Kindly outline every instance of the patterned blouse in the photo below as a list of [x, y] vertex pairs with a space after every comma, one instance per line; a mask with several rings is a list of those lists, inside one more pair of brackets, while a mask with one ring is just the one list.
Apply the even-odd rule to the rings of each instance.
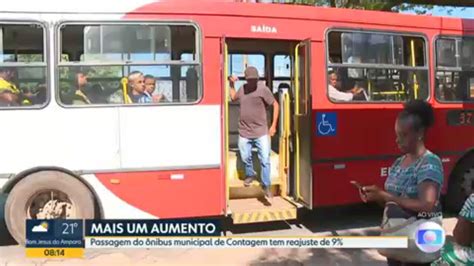
[[472, 223], [474, 223], [474, 193], [471, 193], [470, 197], [466, 200], [464, 205], [459, 214], [459, 215]]
[[401, 164], [407, 155], [404, 155], [398, 158], [393, 164], [390, 169], [388, 177], [385, 183], [385, 190], [393, 195], [398, 196], [407, 197], [413, 199], [418, 198], [418, 185], [425, 181], [431, 181], [439, 184], [439, 188], [438, 199], [443, 183], [443, 167], [440, 159], [438, 156], [427, 150], [424, 155], [419, 158], [408, 167], [402, 168]]
[[[454, 266], [458, 265], [473, 266], [474, 264], [474, 243], [471, 243], [470, 247], [461, 246], [451, 241], [447, 241], [441, 251], [441, 257], [430, 265], [435, 266], [439, 266], [450, 265]], [[472, 193], [465, 202], [459, 214], [459, 216], [474, 224], [474, 193]]]

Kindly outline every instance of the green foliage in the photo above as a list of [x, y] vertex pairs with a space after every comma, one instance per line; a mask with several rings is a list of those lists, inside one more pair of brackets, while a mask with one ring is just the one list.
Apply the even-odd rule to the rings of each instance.
[[[378, 10], [396, 12], [407, 12], [411, 11], [420, 14], [425, 14], [433, 9], [435, 5], [429, 4], [415, 4], [420, 1], [410, 0], [285, 0], [281, 1], [275, 0], [274, 2], [293, 4], [309, 5], [318, 6], [328, 6], [342, 8], [347, 8], [369, 10]], [[449, 14], [453, 9], [449, 7], [444, 7], [445, 11]], [[421, 1], [424, 3], [428, 3], [431, 1]]]

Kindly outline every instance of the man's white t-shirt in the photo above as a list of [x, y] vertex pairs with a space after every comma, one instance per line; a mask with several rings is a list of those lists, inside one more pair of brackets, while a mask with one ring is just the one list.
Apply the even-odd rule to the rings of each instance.
[[335, 101], [350, 101], [352, 100], [354, 95], [351, 93], [341, 92], [331, 85], [328, 86], [328, 91], [330, 99], [334, 100]]

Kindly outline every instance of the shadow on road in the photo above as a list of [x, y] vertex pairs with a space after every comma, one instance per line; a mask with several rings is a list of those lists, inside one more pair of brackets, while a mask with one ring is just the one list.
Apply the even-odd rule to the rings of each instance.
[[283, 257], [279, 257], [271, 250], [265, 250], [260, 257], [249, 263], [248, 265], [255, 266], [291, 265], [320, 265], [324, 266], [328, 265], [349, 266], [379, 266], [386, 265], [386, 259], [382, 257], [378, 257], [378, 259], [374, 259], [374, 253], [377, 257], [376, 251], [372, 250], [348, 249], [311, 249], [305, 252], [307, 253], [302, 255], [299, 249], [292, 249]]
[[337, 230], [345, 230], [357, 228], [377, 227], [380, 225], [382, 213], [383, 210], [378, 206], [374, 205], [360, 204], [355, 205], [317, 209], [312, 211], [306, 211], [301, 214], [301, 224], [314, 233], [318, 233]]

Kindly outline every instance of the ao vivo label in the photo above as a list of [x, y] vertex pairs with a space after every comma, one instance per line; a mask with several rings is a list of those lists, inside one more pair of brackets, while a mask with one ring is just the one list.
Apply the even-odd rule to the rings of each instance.
[[258, 33], [277, 33], [277, 28], [272, 26], [264, 25], [251, 25], [251, 32]]

